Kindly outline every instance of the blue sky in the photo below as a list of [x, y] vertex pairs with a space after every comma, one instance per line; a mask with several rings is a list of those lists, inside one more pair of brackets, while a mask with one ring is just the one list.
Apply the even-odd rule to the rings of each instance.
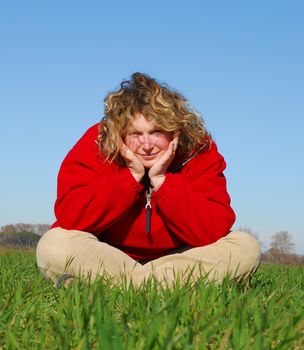
[[304, 191], [303, 178], [304, 139], [302, 134], [304, 125], [304, 1], [159, 1], [58, 1], [46, 2], [29, 0], [25, 2], [0, 2], [0, 32], [1, 54], [0, 59], [1, 177], [0, 226], [11, 223], [50, 223], [54, 221], [53, 206], [56, 195], [56, 178], [59, 167], [67, 152], [90, 125], [99, 121], [103, 112], [103, 99], [108, 92], [117, 88], [122, 79], [127, 79], [135, 71], [147, 73], [183, 93], [201, 114], [227, 162], [226, 176], [233, 206], [237, 215], [236, 227], [247, 226], [257, 233], [267, 248], [272, 235], [281, 230], [288, 230], [296, 245], [295, 251], [304, 255], [303, 204]]

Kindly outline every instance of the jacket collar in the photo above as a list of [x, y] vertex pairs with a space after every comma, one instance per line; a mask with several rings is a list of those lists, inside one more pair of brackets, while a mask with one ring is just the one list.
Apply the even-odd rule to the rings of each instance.
[[189, 162], [198, 154], [203, 151], [209, 151], [212, 145], [212, 138], [210, 134], [211, 133], [207, 133], [202, 140], [202, 142], [192, 151], [191, 155], [185, 158], [186, 157], [181, 156], [177, 156], [170, 167], [170, 172], [175, 172], [181, 168]]

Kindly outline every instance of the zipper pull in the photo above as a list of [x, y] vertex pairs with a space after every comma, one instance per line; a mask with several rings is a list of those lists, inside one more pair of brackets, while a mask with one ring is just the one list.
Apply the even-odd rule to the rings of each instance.
[[150, 188], [146, 191], [146, 195], [147, 201], [145, 206], [146, 212], [146, 231], [149, 235], [151, 231], [151, 199], [152, 191], [154, 191]]

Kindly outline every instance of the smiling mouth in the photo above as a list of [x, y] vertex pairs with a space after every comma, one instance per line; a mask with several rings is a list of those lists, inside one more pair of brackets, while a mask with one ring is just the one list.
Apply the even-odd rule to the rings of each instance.
[[148, 159], [152, 158], [151, 159], [158, 155], [158, 153], [154, 153], [156, 154], [145, 155], [143, 154], [139, 154], [140, 156], [144, 158]]

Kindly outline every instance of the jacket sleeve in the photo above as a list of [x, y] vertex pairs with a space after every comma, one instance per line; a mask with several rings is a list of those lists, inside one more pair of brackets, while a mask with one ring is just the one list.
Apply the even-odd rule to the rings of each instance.
[[133, 177], [128, 169], [119, 167], [117, 165], [106, 162], [98, 157], [98, 149], [94, 139], [95, 134], [91, 128], [73, 148], [68, 154], [62, 164], [58, 176], [57, 199], [55, 203], [55, 213], [57, 220], [56, 225], [66, 229], [72, 229], [81, 230], [96, 234], [99, 234], [121, 219], [128, 212], [138, 199], [139, 193], [144, 188]]
[[227, 235], [235, 220], [235, 215], [230, 205], [230, 198], [226, 189], [226, 180], [223, 174], [226, 165], [224, 159], [217, 151], [216, 145], [212, 144], [211, 150], [198, 155], [187, 164], [187, 171], [179, 173], [167, 173], [165, 182], [154, 194], [154, 199], [156, 203], [156, 209], [170, 230], [187, 244], [194, 247], [210, 244]]

